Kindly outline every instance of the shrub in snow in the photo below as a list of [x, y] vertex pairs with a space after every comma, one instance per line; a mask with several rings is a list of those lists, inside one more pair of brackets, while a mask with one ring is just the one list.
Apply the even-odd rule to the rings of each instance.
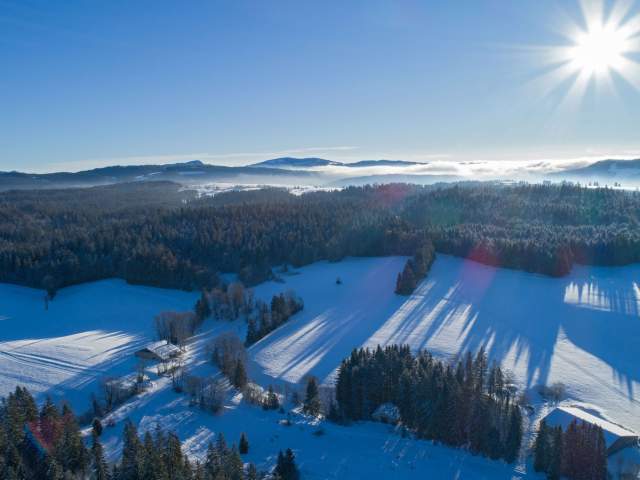
[[538, 387], [538, 392], [540, 396], [546, 399], [554, 402], [558, 402], [564, 398], [566, 394], [566, 387], [563, 383], [557, 382], [551, 385], [542, 385]]
[[393, 424], [397, 424], [400, 420], [400, 412], [398, 407], [392, 403], [384, 403], [377, 408], [372, 415], [372, 418], [377, 421], [384, 423]]

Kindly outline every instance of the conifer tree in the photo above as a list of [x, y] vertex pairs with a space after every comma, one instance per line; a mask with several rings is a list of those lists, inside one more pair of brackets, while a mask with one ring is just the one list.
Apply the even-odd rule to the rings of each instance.
[[505, 460], [509, 463], [514, 462], [518, 455], [520, 448], [522, 436], [522, 417], [520, 409], [516, 404], [511, 409], [510, 419], [507, 436], [505, 442], [505, 450], [504, 454]]
[[563, 433], [561, 427], [557, 427], [553, 429], [552, 436], [552, 449], [550, 453], [548, 453], [549, 458], [548, 469], [547, 471], [549, 480], [559, 480], [562, 472], [562, 462], [564, 445], [563, 438]]
[[315, 416], [319, 415], [321, 410], [321, 404], [317, 379], [315, 377], [311, 376], [308, 380], [306, 388], [306, 393], [304, 402], [303, 407], [304, 412], [310, 415]]
[[110, 480], [109, 468], [104, 457], [104, 453], [103, 448], [96, 434], [92, 435], [91, 458], [91, 480]]
[[267, 393], [263, 401], [263, 409], [268, 410], [277, 410], [280, 406], [278, 398], [274, 390], [272, 385], [269, 385]]
[[246, 480], [258, 480], [258, 472], [254, 464], [250, 462], [247, 468]]
[[534, 470], [537, 472], [546, 472], [549, 467], [549, 456], [550, 452], [549, 443], [549, 435], [548, 428], [544, 419], [540, 423], [534, 447]]
[[45, 474], [45, 480], [64, 480], [64, 472], [62, 468], [53, 456], [47, 455], [45, 462], [46, 467]]
[[241, 358], [237, 358], [234, 370], [233, 377], [233, 384], [237, 389], [241, 390], [245, 388], [248, 382], [248, 379], [244, 363]]
[[137, 434], [137, 430], [131, 421], [127, 421], [124, 426], [123, 441], [122, 458], [121, 465], [118, 470], [118, 480], [140, 480], [141, 466], [143, 447]]
[[243, 455], [248, 453], [249, 451], [249, 442], [246, 434], [243, 432], [241, 435], [239, 442], [239, 453]]
[[95, 418], [92, 422], [92, 434], [98, 437], [102, 434], [103, 428], [102, 422], [101, 422], [99, 418]]
[[140, 472], [139, 476], [140, 480], [169, 480], [170, 478], [167, 471], [165, 462], [162, 455], [162, 450], [157, 449], [149, 430], [144, 435], [138, 455], [140, 464], [139, 468]]
[[282, 451], [279, 452], [276, 466], [274, 470], [274, 475], [278, 478], [284, 480], [298, 480], [300, 476], [297, 466], [295, 462], [295, 457], [292, 450], [289, 447], [283, 455]]

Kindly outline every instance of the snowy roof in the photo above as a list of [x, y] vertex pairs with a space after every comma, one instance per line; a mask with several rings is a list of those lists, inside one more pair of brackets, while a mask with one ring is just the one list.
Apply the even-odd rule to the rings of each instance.
[[611, 447], [616, 441], [622, 438], [628, 438], [633, 437], [637, 438], [637, 434], [619, 425], [613, 423], [591, 414], [580, 408], [568, 406], [561, 406], [556, 408], [545, 417], [545, 422], [551, 426], [561, 426], [563, 430], [567, 428], [570, 423], [575, 419], [591, 424], [597, 425], [602, 428], [607, 448]]
[[159, 358], [164, 359], [170, 358], [179, 354], [181, 350], [176, 346], [170, 343], [165, 340], [161, 340], [147, 345], [145, 349], [157, 355]]

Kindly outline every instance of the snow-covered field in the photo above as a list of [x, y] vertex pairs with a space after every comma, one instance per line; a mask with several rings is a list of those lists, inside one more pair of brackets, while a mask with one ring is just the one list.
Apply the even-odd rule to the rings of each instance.
[[25, 385], [33, 394], [50, 395], [55, 399], [66, 398], [79, 412], [87, 408], [90, 393], [96, 391], [101, 379], [108, 376], [116, 376], [133, 371], [136, 363], [132, 353], [148, 342], [154, 340], [153, 317], [161, 311], [191, 309], [198, 294], [130, 285], [121, 280], [108, 280], [62, 289], [46, 311], [43, 291], [4, 284], [0, 284], [0, 396], [4, 396], [18, 384]]
[[[521, 388], [532, 388], [539, 384], [563, 382], [571, 398], [592, 404], [606, 416], [640, 432], [640, 402], [635, 393], [640, 385], [640, 364], [637, 360], [637, 346], [640, 342], [640, 265], [613, 268], [577, 267], [569, 276], [557, 279], [510, 270], [492, 268], [458, 258], [439, 255], [428, 277], [411, 297], [400, 297], [393, 293], [396, 275], [405, 262], [403, 258], [353, 259], [336, 264], [318, 263], [302, 269], [299, 275], [285, 277], [286, 284], [270, 282], [256, 288], [257, 296], [266, 298], [280, 290], [292, 288], [305, 300], [305, 310], [252, 348], [252, 357], [256, 363], [254, 374], [264, 373], [278, 380], [298, 382], [311, 373], [329, 383], [341, 360], [356, 346], [375, 346], [395, 343], [408, 344], [415, 349], [425, 348], [442, 357], [451, 358], [467, 350], [474, 352], [484, 345], [493, 359], [512, 371]], [[342, 277], [343, 285], [335, 285], [336, 276]]]
[[[310, 373], [330, 384], [341, 360], [355, 347], [405, 342], [415, 349], [426, 348], [445, 359], [486, 346], [491, 358], [512, 371], [519, 386], [532, 392], [541, 383], [564, 382], [568, 399], [630, 429], [640, 432], [640, 407], [636, 395], [640, 375], [635, 349], [640, 339], [640, 265], [615, 268], [576, 267], [570, 276], [558, 279], [483, 266], [470, 261], [439, 255], [429, 275], [411, 298], [394, 295], [395, 278], [407, 259], [399, 257], [347, 259], [338, 263], [320, 262], [280, 276], [285, 282], [268, 282], [255, 288], [256, 296], [268, 300], [275, 293], [292, 288], [304, 299], [305, 309], [250, 349], [250, 376], [261, 384], [298, 384]], [[102, 376], [128, 373], [134, 370], [133, 350], [153, 338], [153, 316], [164, 309], [190, 310], [198, 294], [131, 286], [115, 279], [64, 289], [45, 312], [42, 291], [0, 284], [0, 394], [5, 394], [19, 383], [40, 394], [68, 398], [80, 412]], [[192, 455], [202, 455], [208, 442], [220, 430], [233, 442], [245, 430], [253, 447], [247, 458], [265, 468], [273, 464], [278, 448], [295, 447], [305, 478], [359, 478], [377, 476], [414, 479], [418, 471], [434, 478], [525, 478], [524, 465], [509, 466], [453, 450], [401, 437], [384, 425], [366, 424], [342, 427], [323, 423], [324, 435], [313, 435], [319, 427], [295, 414], [292, 427], [277, 423], [284, 415], [260, 410], [230, 397], [222, 415], [212, 416], [189, 406], [185, 397], [173, 392], [168, 378], [155, 378], [151, 389], [114, 412], [117, 427], [105, 430], [105, 443], [109, 452], [117, 452], [123, 419], [129, 417], [146, 429], [159, 423], [178, 432]], [[204, 343], [219, 331], [233, 329], [243, 335], [244, 324], [208, 321], [188, 350], [189, 366], [214, 371], [207, 363]]]

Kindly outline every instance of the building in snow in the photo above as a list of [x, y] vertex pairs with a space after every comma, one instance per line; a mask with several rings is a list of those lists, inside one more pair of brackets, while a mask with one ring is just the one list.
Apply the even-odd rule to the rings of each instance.
[[178, 347], [164, 340], [163, 340], [149, 344], [142, 349], [136, 352], [135, 355], [140, 358], [148, 360], [162, 361], [164, 362], [177, 357], [182, 353]]
[[580, 408], [567, 406], [560, 406], [551, 411], [545, 418], [546, 424], [550, 426], [560, 426], [564, 431], [572, 421], [583, 422], [599, 426], [602, 428], [607, 450], [607, 456], [611, 456], [628, 447], [638, 447], [639, 438], [637, 434], [621, 426], [605, 420], [589, 413]]

